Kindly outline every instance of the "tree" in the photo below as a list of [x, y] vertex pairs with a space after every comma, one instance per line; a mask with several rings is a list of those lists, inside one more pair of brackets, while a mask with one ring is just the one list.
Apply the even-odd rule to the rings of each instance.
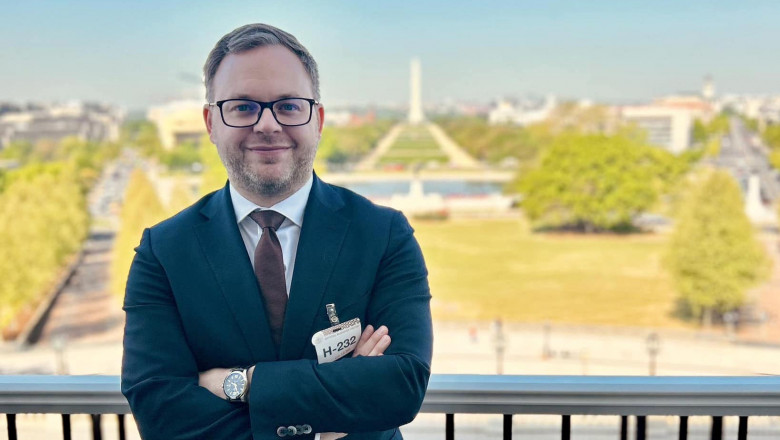
[[[170, 151], [164, 151], [160, 156], [161, 163], [165, 165], [170, 169], [181, 169], [190, 170], [195, 164], [200, 162], [201, 158], [201, 154], [200, 150], [202, 144], [191, 141], [186, 141], [174, 146]], [[210, 143], [206, 143], [207, 148], [212, 145]]]
[[156, 125], [150, 121], [144, 120], [132, 120], [125, 123], [122, 128], [121, 135], [121, 144], [134, 148], [146, 157], [155, 158], [161, 157], [164, 153], [164, 149], [162, 145]]
[[33, 144], [28, 141], [24, 140], [22, 141], [13, 141], [0, 151], [0, 158], [5, 159], [12, 159], [21, 162], [26, 162], [28, 158], [32, 153], [34, 148]]
[[523, 197], [522, 206], [526, 215], [538, 227], [563, 228], [586, 232], [606, 230], [631, 230], [633, 218], [651, 207], [656, 201], [687, 169], [689, 161], [674, 156], [664, 150], [645, 145], [624, 134], [613, 136], [570, 133], [558, 136], [543, 155], [539, 166], [519, 177], [518, 188]]
[[734, 310], [744, 304], [746, 289], [756, 284], [766, 276], [768, 268], [768, 259], [760, 244], [756, 241], [753, 228], [744, 212], [742, 197], [738, 185], [730, 175], [722, 171], [711, 171], [706, 173], [702, 181], [693, 188], [679, 216], [666, 258], [682, 303], [684, 313], [708, 325], [714, 313], [721, 314]]
[[0, 195], [0, 211], [7, 215], [0, 216], [0, 241], [2, 247], [0, 261], [0, 329], [18, 319], [19, 310], [32, 310], [70, 256], [76, 252], [87, 235], [88, 215], [84, 193], [72, 168], [36, 165], [28, 170], [26, 166], [15, 172], [16, 176]]
[[765, 129], [763, 133], [763, 138], [765, 142], [771, 149], [776, 150], [780, 149], [780, 125], [768, 125]]
[[509, 157], [517, 159], [522, 165], [528, 164], [536, 159], [540, 150], [547, 144], [552, 136], [549, 124], [539, 124], [529, 127], [502, 124], [498, 125], [489, 125], [486, 120], [476, 117], [450, 117], [437, 119], [437, 122], [458, 145], [471, 155], [479, 160], [496, 164]]
[[134, 255], [134, 249], [138, 244], [144, 228], [154, 225], [165, 217], [165, 211], [154, 186], [142, 170], [136, 169], [132, 173], [126, 189], [120, 215], [120, 226], [116, 236], [111, 267], [111, 287], [113, 292], [119, 295], [124, 294], [124, 287]]
[[188, 183], [188, 176], [181, 176], [177, 178], [171, 191], [170, 201], [166, 211], [169, 215], [173, 215], [190, 206], [195, 200], [195, 194]]
[[335, 126], [328, 126], [324, 128], [319, 142], [315, 165], [315, 170], [324, 171], [331, 165], [343, 165], [349, 162], [356, 162], [375, 148], [378, 142], [389, 130], [392, 126], [394, 121], [387, 119], [381, 119], [376, 121], [364, 123], [359, 125]]
[[202, 136], [200, 143], [200, 161], [203, 167], [201, 178], [200, 194], [204, 195], [220, 188], [224, 186], [228, 177], [225, 169], [218, 154], [217, 148], [211, 142], [207, 134]]

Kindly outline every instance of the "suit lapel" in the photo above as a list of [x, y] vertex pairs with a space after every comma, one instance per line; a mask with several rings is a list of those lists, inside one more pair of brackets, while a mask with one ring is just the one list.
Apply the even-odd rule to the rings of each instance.
[[259, 360], [275, 360], [277, 357], [257, 282], [238, 228], [228, 186], [214, 194], [200, 212], [209, 219], [195, 228], [200, 245], [221, 288], [221, 292], [234, 316], [253, 357]]
[[341, 197], [331, 188], [315, 175], [314, 181], [304, 214], [304, 220], [298, 246], [290, 296], [285, 316], [285, 322], [280, 353], [280, 360], [299, 359], [310, 340], [313, 323], [317, 313], [325, 314], [325, 309], [320, 307], [324, 293], [334, 267], [349, 225], [349, 220], [337, 212], [344, 205]]

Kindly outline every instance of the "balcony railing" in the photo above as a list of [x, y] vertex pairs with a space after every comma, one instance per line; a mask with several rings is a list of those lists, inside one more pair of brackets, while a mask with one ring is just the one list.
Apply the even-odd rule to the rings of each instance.
[[[519, 414], [549, 414], [561, 416], [561, 439], [571, 438], [571, 415], [615, 415], [620, 425], [619, 439], [628, 439], [628, 417], [636, 417], [636, 439], [646, 438], [646, 416], [667, 415], [679, 416], [679, 440], [688, 438], [688, 416], [708, 416], [712, 418], [711, 439], [721, 439], [723, 435], [723, 416], [739, 416], [738, 439], [748, 439], [749, 416], [780, 416], [780, 377], [771, 376], [751, 377], [652, 377], [630, 376], [501, 376], [479, 375], [434, 375], [431, 379], [421, 412], [446, 414], [445, 438], [453, 440], [455, 436], [455, 413], [503, 414], [503, 439], [512, 439], [512, 416]], [[126, 401], [119, 391], [119, 378], [115, 376], [0, 376], [0, 413], [6, 413], [8, 440], [17, 440], [16, 414], [39, 413], [62, 414], [63, 438], [70, 439], [70, 414], [91, 414], [93, 438], [101, 439], [101, 414], [116, 414], [119, 418], [119, 439], [125, 439], [124, 416], [130, 412]]]

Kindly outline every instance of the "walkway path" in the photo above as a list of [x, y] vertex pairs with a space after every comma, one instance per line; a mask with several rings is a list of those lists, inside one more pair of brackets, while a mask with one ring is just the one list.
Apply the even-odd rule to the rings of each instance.
[[[461, 169], [478, 169], [483, 168], [481, 164], [467, 153], [454, 141], [437, 125], [433, 123], [426, 123], [425, 126], [439, 147], [449, 158], [449, 167]], [[390, 149], [396, 141], [401, 133], [408, 125], [401, 123], [392, 127], [384, 137], [378, 142], [377, 147], [373, 150], [362, 160], [356, 165], [356, 170], [361, 171], [367, 171], [375, 169], [379, 161]]]
[[363, 171], [373, 170], [383, 155], [390, 149], [397, 139], [404, 127], [404, 124], [397, 124], [391, 128], [385, 136], [379, 140], [376, 147], [363, 159], [356, 165], [356, 170]]
[[482, 166], [479, 162], [467, 153], [454, 141], [447, 135], [441, 127], [433, 123], [428, 123], [427, 128], [441, 148], [450, 158], [450, 166], [457, 168], [481, 168]]

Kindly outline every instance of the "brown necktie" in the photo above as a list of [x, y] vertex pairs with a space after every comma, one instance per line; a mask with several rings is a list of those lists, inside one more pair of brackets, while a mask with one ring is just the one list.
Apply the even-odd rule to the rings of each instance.
[[267, 317], [270, 325], [272, 336], [278, 350], [281, 341], [284, 317], [288, 298], [286, 287], [284, 262], [280, 243], [276, 231], [281, 225], [286, 217], [278, 212], [267, 210], [256, 210], [249, 215], [262, 229], [262, 234], [255, 250], [254, 259], [254, 269], [264, 300]]

